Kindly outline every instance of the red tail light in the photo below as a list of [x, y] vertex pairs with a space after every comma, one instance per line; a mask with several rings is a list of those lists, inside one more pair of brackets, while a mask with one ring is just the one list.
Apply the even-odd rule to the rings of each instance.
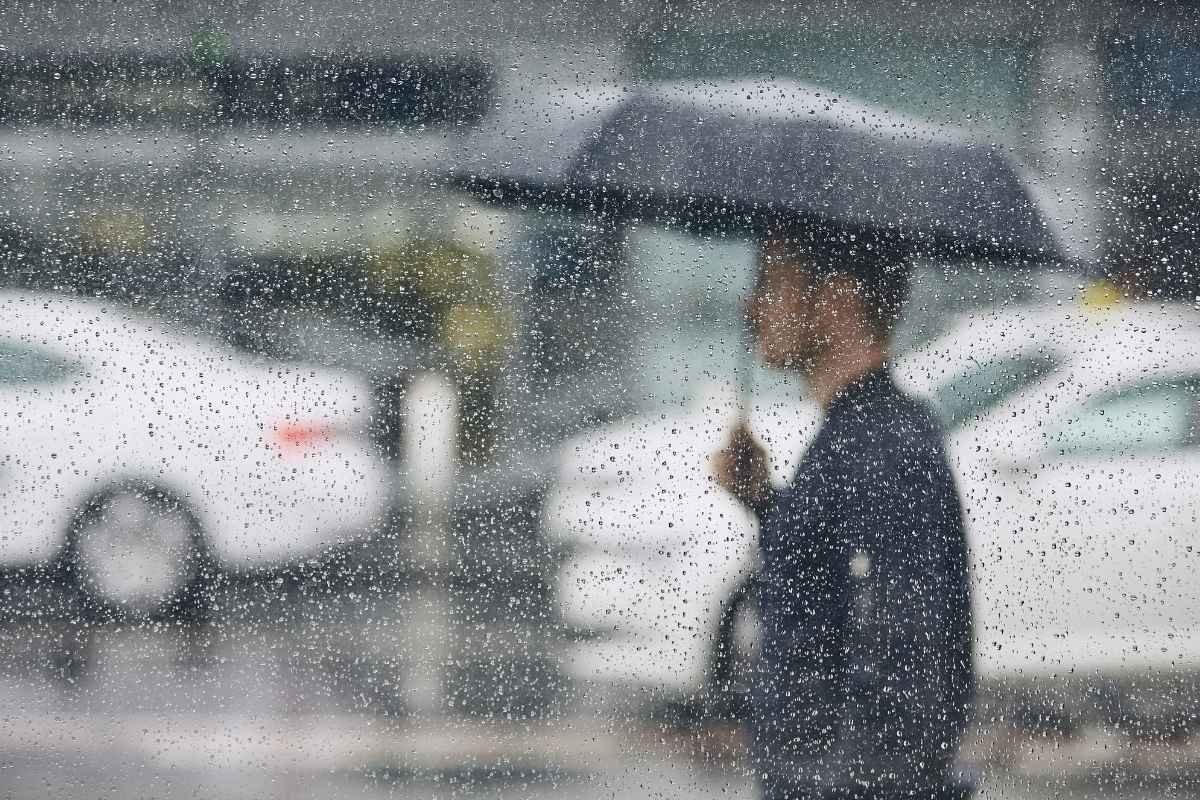
[[273, 432], [275, 444], [282, 450], [288, 453], [294, 453], [328, 444], [335, 436], [337, 429], [332, 425], [325, 423], [303, 423], [287, 421], [275, 426]]

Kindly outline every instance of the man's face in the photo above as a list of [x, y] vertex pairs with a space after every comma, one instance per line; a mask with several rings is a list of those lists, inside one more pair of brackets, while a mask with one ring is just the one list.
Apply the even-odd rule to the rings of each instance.
[[819, 285], [807, 265], [796, 261], [783, 246], [769, 241], [761, 246], [757, 282], [747, 310], [754, 333], [759, 355], [768, 366], [803, 370], [819, 350], [821, 317]]

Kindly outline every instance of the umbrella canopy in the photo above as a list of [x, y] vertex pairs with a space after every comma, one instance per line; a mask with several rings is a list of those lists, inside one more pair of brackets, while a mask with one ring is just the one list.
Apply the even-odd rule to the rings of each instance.
[[1046, 261], [1061, 258], [1053, 236], [1011, 162], [999, 146], [975, 140], [963, 129], [937, 125], [795, 82], [749, 81], [654, 84], [631, 90], [608, 87], [563, 88], [520, 101], [470, 141], [450, 172], [453, 181], [491, 203], [602, 213], [706, 227], [761, 228], [787, 222], [893, 236], [922, 249]]

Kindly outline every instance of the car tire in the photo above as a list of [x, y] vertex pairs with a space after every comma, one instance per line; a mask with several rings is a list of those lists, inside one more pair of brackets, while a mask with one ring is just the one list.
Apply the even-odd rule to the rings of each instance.
[[736, 589], [725, 604], [710, 656], [709, 677], [707, 691], [710, 714], [716, 718], [739, 722], [749, 719], [751, 707], [751, 683], [757, 659], [758, 606], [752, 581], [747, 581]]
[[137, 622], [203, 616], [207, 609], [205, 589], [214, 573], [200, 523], [187, 503], [172, 493], [148, 482], [131, 481], [113, 485], [91, 497], [75, 514], [68, 531], [61, 565], [80, 609], [87, 617]]

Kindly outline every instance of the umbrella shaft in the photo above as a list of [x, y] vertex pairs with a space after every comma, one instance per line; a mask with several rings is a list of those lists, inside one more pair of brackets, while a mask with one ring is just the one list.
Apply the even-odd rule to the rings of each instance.
[[737, 392], [737, 422], [742, 423], [748, 422], [750, 406], [752, 402], [754, 390], [754, 372], [755, 338], [752, 324], [748, 321], [742, 326], [737, 363], [735, 367], [737, 374], [738, 385]]

